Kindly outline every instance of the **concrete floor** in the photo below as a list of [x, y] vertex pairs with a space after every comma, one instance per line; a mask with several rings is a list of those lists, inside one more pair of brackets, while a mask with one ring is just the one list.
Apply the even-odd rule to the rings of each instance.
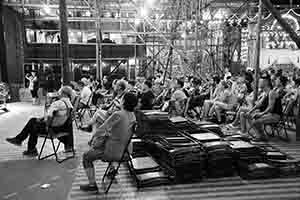
[[[16, 147], [6, 142], [4, 138], [15, 136], [24, 126], [30, 116], [43, 116], [43, 110], [42, 106], [33, 106], [29, 103], [14, 103], [8, 105], [10, 112], [6, 113], [0, 113], [0, 172], [1, 176], [0, 183], [0, 199], [19, 200], [62, 200], [66, 199], [79, 200], [113, 199], [118, 200], [122, 199], [177, 200], [190, 200], [194, 199], [211, 200], [248, 200], [267, 199], [272, 200], [277, 199], [281, 200], [289, 199], [300, 200], [300, 177], [295, 177], [260, 180], [244, 180], [237, 176], [214, 179], [206, 179], [199, 183], [171, 185], [147, 188], [137, 190], [135, 184], [126, 167], [122, 166], [119, 174], [108, 195], [101, 193], [94, 195], [79, 191], [79, 185], [87, 181], [81, 162], [81, 158], [82, 152], [88, 148], [87, 145], [90, 135], [74, 128], [76, 154], [76, 158], [58, 165], [53, 158], [50, 158], [39, 162], [36, 158], [29, 158], [22, 156], [22, 152], [26, 149], [26, 141], [22, 147]], [[277, 140], [271, 141], [275, 146], [288, 153], [296, 158], [300, 159], [300, 142], [294, 141], [295, 132], [291, 132], [290, 137], [294, 139], [289, 143], [282, 142]], [[99, 161], [95, 163], [97, 180], [100, 188], [101, 188], [100, 180], [107, 165]], [[50, 184], [50, 187], [43, 189], [40, 187], [44, 184]], [[41, 141], [39, 141], [38, 150], [41, 145]], [[48, 152], [51, 146], [46, 146]]]
[[[75, 176], [75, 172], [79, 164], [79, 159], [81, 146], [86, 146], [89, 136], [85, 133], [75, 130], [75, 147], [78, 152], [76, 158], [59, 164], [52, 157], [42, 161], [37, 160], [37, 158], [31, 158], [25, 157], [21, 154], [26, 148], [27, 141], [24, 142], [22, 147], [17, 147], [6, 142], [5, 138], [14, 136], [20, 132], [30, 117], [34, 116], [38, 117], [43, 116], [43, 106], [34, 106], [29, 103], [12, 103], [8, 105], [9, 113], [0, 112], [0, 171], [1, 175], [0, 184], [0, 199], [23, 200], [63, 200], [67, 199], [68, 194]], [[50, 152], [51, 145], [47, 144], [45, 153]], [[44, 184], [51, 184], [48, 188], [44, 189], [40, 188]], [[37, 149], [40, 149], [42, 141], [40, 138]]]

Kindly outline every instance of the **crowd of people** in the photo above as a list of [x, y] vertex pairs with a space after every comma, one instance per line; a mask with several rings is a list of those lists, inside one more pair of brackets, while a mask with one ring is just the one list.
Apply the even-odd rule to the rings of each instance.
[[[260, 72], [259, 77], [257, 99], [255, 95], [254, 71], [249, 69], [233, 76], [227, 68], [222, 75], [213, 73], [208, 75], [206, 80], [195, 77], [166, 78], [159, 72], [156, 77], [149, 78], [139, 77], [135, 80], [128, 80], [124, 78], [111, 80], [104, 75], [103, 80], [97, 80], [93, 77], [83, 77], [80, 81], [69, 86], [63, 86], [59, 91], [60, 99], [51, 105], [45, 119], [31, 118], [20, 134], [15, 137], [6, 139], [12, 144], [19, 145], [29, 136], [28, 148], [23, 154], [36, 156], [37, 132], [45, 129], [47, 117], [52, 117], [57, 110], [61, 119], [52, 121], [54, 127], [60, 127], [66, 120], [64, 109], [72, 108], [74, 112], [94, 105], [97, 109], [91, 118], [86, 124], [92, 127], [92, 137], [89, 143], [91, 149], [83, 154], [83, 163], [89, 183], [80, 187], [82, 191], [97, 191], [93, 161], [100, 160], [118, 159], [126, 137], [130, 132], [128, 128], [136, 120], [134, 112], [141, 110], [149, 110], [156, 109], [167, 112], [172, 116], [181, 116], [195, 120], [203, 120], [212, 121], [219, 124], [223, 124], [227, 122], [226, 118], [229, 114], [234, 116], [231, 123], [226, 124], [227, 128], [234, 129], [241, 134], [246, 134], [250, 126], [255, 130], [255, 140], [263, 141], [268, 140], [263, 128], [264, 123], [275, 123], [279, 121], [285, 109], [289, 108], [292, 112], [299, 94], [300, 84], [300, 73], [295, 71], [292, 76], [280, 70], [271, 69]], [[65, 138], [64, 142], [66, 151], [72, 148], [73, 138]], [[107, 175], [113, 175], [116, 171], [113, 164]]]

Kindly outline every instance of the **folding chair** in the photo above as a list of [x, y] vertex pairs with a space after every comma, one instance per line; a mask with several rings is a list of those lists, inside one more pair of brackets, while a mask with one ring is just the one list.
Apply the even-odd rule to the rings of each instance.
[[92, 93], [89, 97], [88, 102], [87, 104], [83, 105], [83, 107], [77, 110], [77, 108], [74, 109], [74, 112], [72, 117], [74, 122], [75, 122], [75, 126], [76, 124], [77, 129], [82, 125], [82, 121], [84, 116], [87, 111], [90, 117], [91, 117], [93, 116], [93, 112], [91, 108], [90, 103], [93, 95]]
[[102, 178], [102, 182], [104, 182], [106, 175], [107, 177], [108, 172], [111, 167], [113, 163], [114, 162], [118, 162], [118, 164], [115, 172], [112, 176], [109, 183], [108, 187], [105, 190], [105, 194], [107, 194], [117, 174], [122, 162], [127, 162], [127, 161], [131, 162], [130, 154], [128, 150], [128, 148], [130, 144], [131, 140], [133, 136], [136, 131], [137, 125], [137, 123], [133, 123], [129, 128], [130, 133], [128, 139], [126, 143], [126, 145], [122, 153], [120, 160], [102, 160], [105, 162], [109, 162], [108, 167], [107, 167], [105, 172]]
[[[279, 122], [275, 123], [273, 123], [265, 124], [264, 129], [266, 133], [270, 136], [274, 137], [276, 134], [277, 132], [277, 136], [281, 139], [285, 141], [289, 141], [289, 138], [287, 132], [287, 124], [286, 124], [289, 120], [290, 115], [293, 110], [293, 107], [296, 105], [295, 100], [291, 99], [293, 100], [289, 100], [286, 105], [280, 118]], [[269, 133], [267, 129], [268, 125], [271, 129], [271, 134], [270, 131]], [[283, 130], [284, 137], [283, 138], [281, 134]]]
[[[39, 137], [43, 137], [44, 139], [38, 158], [39, 160], [43, 160], [52, 156], [55, 156], [55, 158], [58, 163], [62, 163], [64, 161], [75, 157], [75, 151], [72, 146], [72, 155], [67, 157], [63, 159], [59, 159], [57, 153], [58, 150], [60, 146], [61, 142], [60, 139], [56, 147], [53, 139], [58, 139], [62, 137], [68, 136], [69, 134], [73, 134], [72, 132], [73, 130], [71, 114], [71, 109], [68, 109], [68, 118], [64, 125], [61, 126], [61, 127], [63, 131], [56, 132], [52, 126], [47, 125], [46, 132], [47, 133], [43, 133], [39, 134]], [[53, 153], [42, 157], [43, 149], [44, 151], [45, 144], [47, 140], [50, 140], [52, 145], [53, 151]], [[49, 121], [49, 123], [47, 124], [51, 124], [53, 120], [53, 116]], [[54, 115], [55, 117], [55, 112]]]

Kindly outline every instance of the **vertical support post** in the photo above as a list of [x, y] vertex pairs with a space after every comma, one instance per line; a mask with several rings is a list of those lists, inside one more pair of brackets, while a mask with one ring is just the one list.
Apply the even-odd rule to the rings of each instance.
[[137, 57], [136, 59], [137, 55], [137, 46], [135, 43], [134, 48], [134, 52], [135, 66], [135, 80], [138, 75], [137, 61]]
[[128, 74], [127, 77], [129, 81], [131, 79], [131, 75], [130, 72], [131, 72], [130, 68], [129, 59], [127, 61], [127, 72]]
[[4, 26], [4, 22], [3, 5], [3, 1], [0, 1], [0, 45], [0, 71], [1, 75], [0, 77], [0, 81], [7, 82], [8, 82], [7, 66], [6, 55], [6, 46], [5, 39]]
[[300, 95], [299, 91], [300, 93], [299, 89], [298, 92], [297, 103], [298, 107], [296, 121], [296, 141], [300, 141]]
[[96, 6], [96, 42], [97, 43], [96, 48], [96, 66], [96, 75], [97, 79], [98, 79], [102, 80], [103, 78], [102, 60], [102, 41], [101, 24], [101, 0], [95, 0]]
[[69, 61], [69, 50], [68, 31], [67, 11], [66, 2], [66, 0], [60, 0], [59, 3], [59, 8], [60, 26], [60, 30], [61, 38], [60, 49], [61, 63], [63, 80], [63, 84], [68, 84], [72, 79], [72, 72], [70, 68]]
[[258, 96], [258, 83], [259, 79], [260, 65], [260, 47], [261, 35], [260, 37], [261, 29], [261, 25], [262, 7], [262, 0], [259, 0], [259, 7], [258, 14], [256, 34], [256, 54], [255, 59], [256, 57], [255, 68], [255, 82], [254, 97], [254, 101], [256, 101]]

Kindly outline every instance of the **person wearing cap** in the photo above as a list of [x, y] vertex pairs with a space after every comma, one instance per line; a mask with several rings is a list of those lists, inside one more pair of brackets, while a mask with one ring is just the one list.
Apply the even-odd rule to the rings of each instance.
[[[17, 146], [21, 146], [24, 140], [29, 137], [27, 146], [27, 150], [23, 152], [23, 155], [30, 156], [37, 156], [38, 152], [36, 146], [38, 139], [38, 134], [46, 132], [47, 123], [51, 118], [52, 124], [49, 125], [53, 128], [54, 132], [59, 131], [59, 128], [63, 126], [67, 120], [69, 116], [68, 115], [68, 109], [72, 109], [73, 107], [70, 100], [72, 93], [71, 88], [67, 86], [63, 86], [59, 91], [59, 99], [51, 104], [44, 118], [38, 118], [34, 117], [29, 120], [21, 132], [16, 136], [12, 138], [7, 138], [6, 141]], [[73, 142], [69, 140], [70, 138], [61, 138], [60, 140], [64, 143], [66, 152], [73, 148]], [[72, 137], [71, 140], [73, 140], [73, 134], [69, 137]]]

